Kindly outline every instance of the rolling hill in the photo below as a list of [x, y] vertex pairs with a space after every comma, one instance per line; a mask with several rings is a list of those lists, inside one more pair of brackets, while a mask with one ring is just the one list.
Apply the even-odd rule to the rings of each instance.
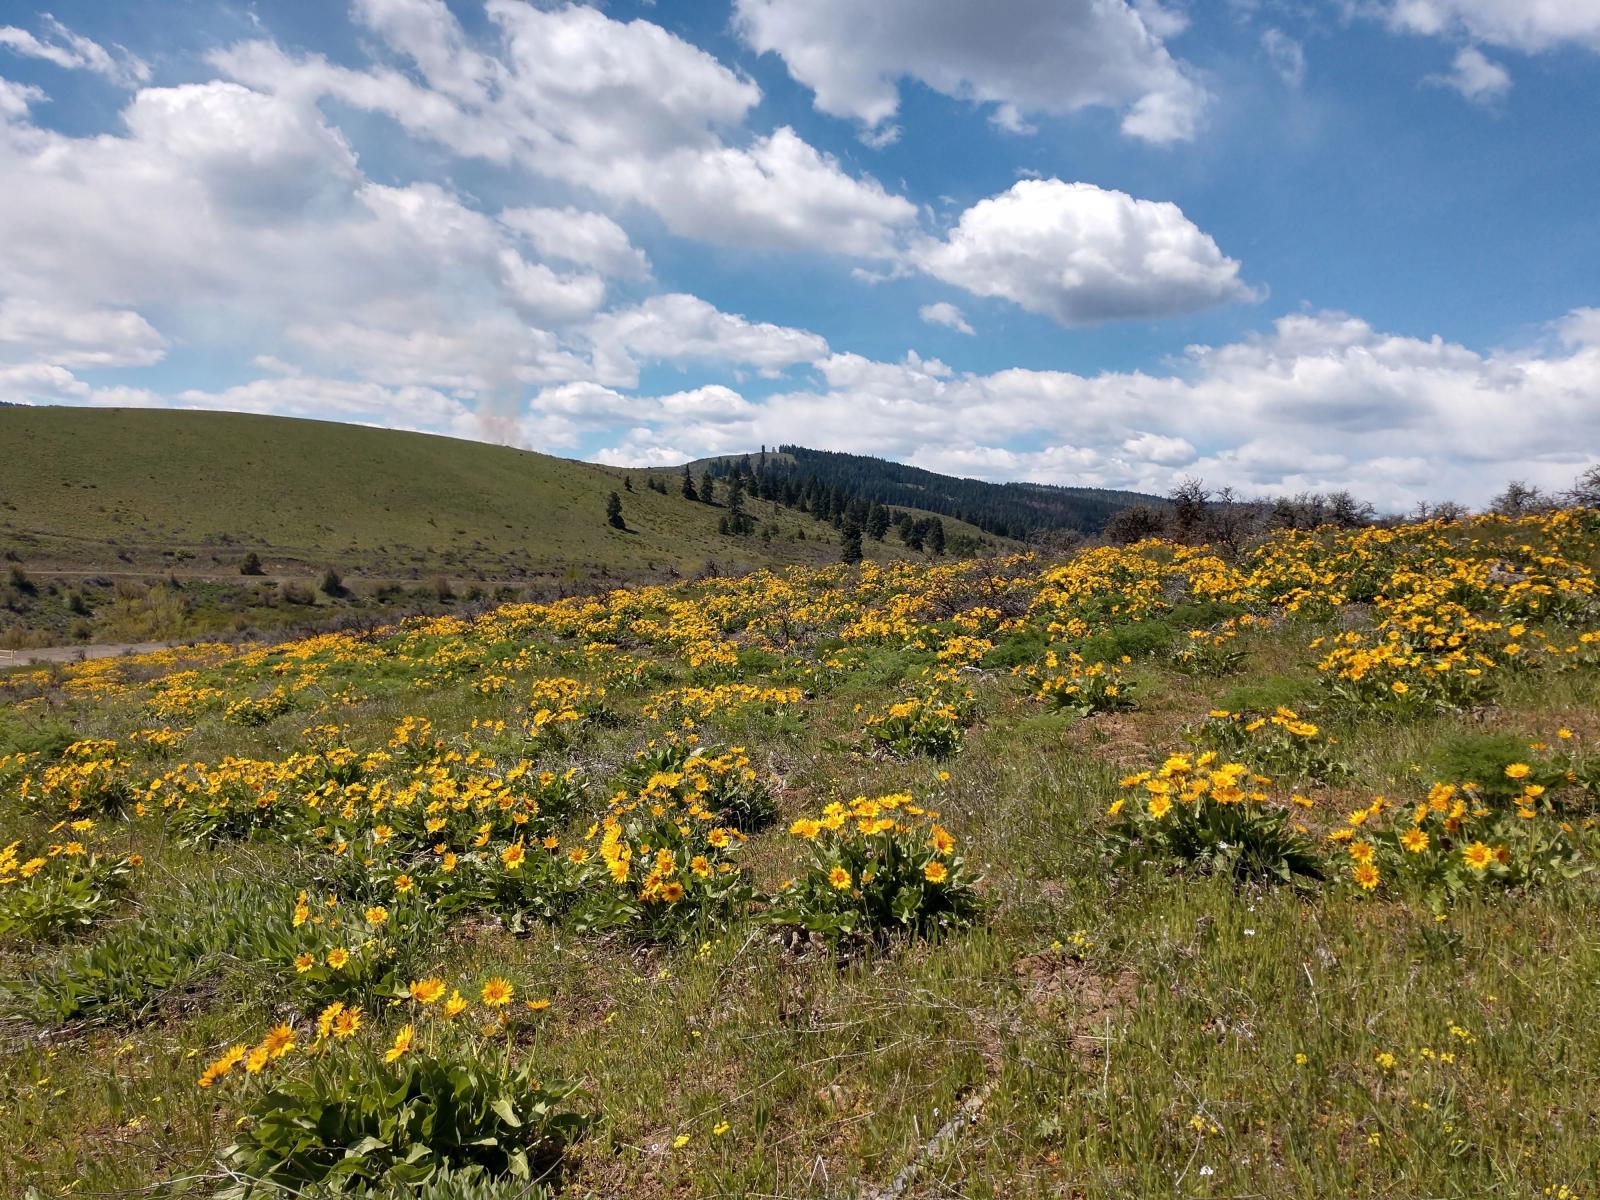
[[[739, 537], [718, 532], [728, 509], [683, 498], [679, 469], [624, 470], [472, 441], [320, 421], [219, 412], [8, 406], [0, 415], [0, 555], [26, 577], [0, 582], [0, 644], [146, 640], [327, 619], [329, 604], [407, 611], [433, 607], [436, 592], [499, 598], [558, 593], [715, 571], [731, 575], [762, 567], [834, 562], [840, 557], [840, 530], [779, 502], [750, 501], [754, 531]], [[953, 547], [1009, 549], [1016, 543], [943, 517]], [[891, 533], [864, 543], [867, 558], [888, 559], [917, 554]], [[622, 498], [625, 530], [607, 524], [606, 499], [614, 490]], [[241, 578], [240, 563], [250, 553], [259, 557], [263, 581]], [[348, 587], [331, 595], [316, 586], [332, 568]], [[156, 579], [182, 595], [151, 595]]]
[[[675, 470], [659, 471], [666, 495], [644, 486], [650, 471], [617, 469], [484, 443], [337, 423], [232, 413], [39, 407], [0, 412], [0, 456], [9, 466], [0, 482], [0, 545], [42, 570], [231, 572], [245, 553], [255, 551], [273, 575], [320, 573], [327, 565], [362, 578], [426, 578], [432, 575], [506, 580], [615, 574], [624, 578], [701, 570], [709, 560], [730, 571], [789, 562], [830, 561], [837, 556], [837, 533], [778, 505], [754, 504], [758, 534], [734, 539], [717, 533], [722, 509], [682, 499]], [[604, 506], [611, 491], [621, 494], [627, 530], [608, 528]], [[879, 542], [868, 555], [892, 556], [897, 548]], [[979, 531], [952, 524], [951, 533]]]

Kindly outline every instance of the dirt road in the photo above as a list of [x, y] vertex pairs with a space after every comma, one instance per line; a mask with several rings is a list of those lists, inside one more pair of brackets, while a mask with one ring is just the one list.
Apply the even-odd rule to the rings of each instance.
[[137, 654], [163, 649], [182, 644], [175, 642], [150, 642], [146, 643], [119, 643], [35, 648], [12, 651], [0, 650], [0, 670], [12, 667], [55, 662], [68, 663], [131, 654]]

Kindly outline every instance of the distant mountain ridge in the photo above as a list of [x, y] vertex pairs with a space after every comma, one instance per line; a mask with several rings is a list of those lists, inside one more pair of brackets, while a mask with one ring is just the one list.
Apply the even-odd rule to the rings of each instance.
[[877, 457], [814, 449], [785, 443], [775, 450], [704, 460], [714, 477], [725, 478], [737, 473], [754, 479], [758, 495], [813, 512], [823, 505], [838, 513], [854, 505], [912, 508], [958, 519], [997, 536], [1022, 540], [1044, 532], [1066, 530], [1097, 535], [1116, 512], [1137, 505], [1165, 507], [1167, 500], [1138, 492], [1020, 482], [998, 483], [947, 475]]

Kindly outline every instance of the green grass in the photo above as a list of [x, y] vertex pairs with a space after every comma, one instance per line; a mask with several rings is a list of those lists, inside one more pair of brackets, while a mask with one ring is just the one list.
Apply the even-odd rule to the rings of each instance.
[[[13, 559], [0, 565], [0, 640], [9, 645], [166, 640], [253, 628], [303, 627], [347, 611], [437, 610], [432, 580], [446, 577], [456, 593], [511, 599], [523, 593], [550, 596], [644, 580], [838, 559], [839, 531], [769, 502], [748, 502], [758, 533], [734, 538], [717, 532], [725, 508], [685, 501], [679, 493], [679, 470], [624, 470], [472, 441], [321, 421], [216, 412], [13, 407], [0, 411], [0, 551]], [[308, 603], [289, 604], [238, 573], [243, 556], [257, 553], [270, 583], [296, 582]], [[863, 546], [868, 558], [887, 559], [911, 554], [892, 536]], [[331, 598], [316, 589], [329, 566], [344, 576], [351, 593]], [[606, 497], [614, 490], [622, 497], [626, 531], [606, 524]], [[1003, 547], [1010, 544], [947, 518], [949, 536], [969, 535]], [[5, 574], [14, 563], [27, 574], [29, 584], [12, 587]], [[665, 496], [645, 486], [652, 473], [669, 487]]]
[[[620, 573], [699, 569], [712, 559], [730, 569], [768, 562], [831, 560], [838, 554], [815, 546], [818, 532], [838, 536], [804, 517], [760, 503], [750, 506], [760, 522], [776, 521], [781, 531], [771, 547], [758, 537], [731, 540], [716, 533], [720, 508], [688, 503], [677, 495], [674, 469], [657, 473], [672, 486], [665, 497], [642, 486], [649, 472], [625, 471], [486, 443], [328, 422], [231, 413], [41, 407], [0, 410], [0, 449], [9, 467], [0, 486], [0, 543], [14, 543], [31, 559], [113, 569], [124, 551], [150, 566], [152, 554], [176, 569], [233, 570], [244, 552], [258, 551], [269, 571], [285, 568], [300, 575], [329, 563], [365, 577], [419, 577], [486, 572], [497, 578], [574, 571], [574, 580], [600, 568]], [[629, 532], [610, 530], [603, 517], [606, 495], [621, 492]], [[786, 540], [803, 528], [810, 544]], [[635, 480], [635, 492], [624, 491], [624, 476]], [[978, 532], [953, 521], [951, 532]]]
[[[463, 921], [439, 942], [433, 968], [444, 975], [501, 970], [553, 1004], [542, 1026], [516, 1048], [554, 1078], [583, 1079], [598, 1124], [568, 1155], [562, 1197], [873, 1197], [912, 1167], [905, 1197], [1250, 1196], [1541, 1197], [1563, 1185], [1592, 1200], [1597, 1173], [1600, 997], [1593, 878], [1457, 903], [1441, 916], [1403, 891], [1372, 896], [1333, 882], [1310, 893], [1193, 877], [1155, 863], [1115, 872], [1098, 837], [1121, 776], [1182, 747], [1180, 729], [1215, 707], [1299, 706], [1332, 733], [1354, 777], [1316, 798], [1318, 829], [1376, 793], [1411, 796], [1432, 777], [1570, 726], [1592, 739], [1600, 678], [1592, 667], [1511, 678], [1492, 712], [1432, 712], [1399, 724], [1331, 704], [1307, 644], [1330, 626], [1285, 618], [1241, 639], [1249, 655], [1239, 674], [1219, 679], [1175, 674], [1145, 628], [1106, 643], [1139, 653], [1140, 709], [1083, 720], [1043, 711], [1003, 667], [969, 673], [980, 716], [948, 764], [862, 753], [858, 705], [881, 704], [918, 675], [930, 652], [883, 645], [793, 713], [720, 713], [698, 729], [709, 742], [743, 745], [779, 782], [780, 826], [752, 839], [744, 860], [764, 887], [794, 869], [786, 822], [833, 799], [906, 790], [937, 806], [983, 877], [984, 919], [922, 943], [887, 943], [842, 961], [827, 953], [796, 954], [757, 919], [659, 946], [536, 923], [518, 935], [493, 921]], [[0, 1031], [0, 1193], [206, 1195], [223, 1183], [213, 1164], [242, 1117], [232, 1094], [196, 1090], [193, 1077], [220, 1049], [302, 1009], [236, 939], [194, 952], [180, 988], [131, 1022], [88, 1026], [15, 1011]], [[214, 763], [226, 755], [281, 758], [304, 746], [307, 726], [336, 719], [351, 746], [382, 747], [403, 715], [427, 716], [443, 736], [520, 714], [531, 678], [605, 669], [573, 645], [534, 634], [515, 643], [549, 651], [501, 694], [480, 693], [475, 659], [455, 679], [419, 686], [463, 645], [445, 636], [419, 642], [414, 653], [329, 665], [300, 708], [256, 729], [201, 713], [177, 758]], [[328, 862], [312, 848], [259, 843], [187, 850], [147, 821], [127, 834], [147, 858], [128, 917], [249, 920], [264, 885], [322, 878]], [[639, 710], [661, 688], [713, 681], [679, 657], [632, 645], [656, 670], [652, 684], [616, 683], [606, 697], [621, 719], [538, 759], [606, 782], [658, 729]], [[62, 720], [82, 735], [124, 738], [150, 720], [136, 692], [95, 704], [56, 682], [6, 716], [0, 748], [57, 748]], [[252, 668], [206, 673], [231, 696], [255, 693], [305, 667], [281, 653]], [[0, 976], [24, 985], [70, 948], [0, 950]], [[8, 798], [0, 806], [11, 836], [42, 836], [47, 820]], [[803, 664], [755, 654], [728, 675], [764, 682]], [[930, 1151], [934, 1134], [961, 1111], [972, 1117]], [[373, 1013], [387, 1036], [404, 1016]], [[347, 683], [360, 698], [330, 700]]]

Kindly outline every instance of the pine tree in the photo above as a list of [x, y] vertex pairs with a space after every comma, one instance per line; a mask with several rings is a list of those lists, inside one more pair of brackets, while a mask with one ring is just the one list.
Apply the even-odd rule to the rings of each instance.
[[715, 504], [715, 480], [709, 467], [703, 475], [700, 486], [700, 499], [707, 504]]
[[617, 492], [613, 491], [608, 494], [606, 505], [606, 514], [608, 523], [614, 528], [621, 530], [627, 528], [623, 517], [622, 502]]
[[946, 533], [942, 521], [938, 516], [931, 519], [927, 541], [927, 545], [933, 555], [943, 555], [946, 548]]
[[841, 543], [841, 561], [848, 564], [860, 563], [863, 557], [862, 531], [860, 526], [852, 522], [844, 525]]
[[727, 505], [728, 509], [727, 521], [728, 531], [737, 536], [743, 536], [751, 532], [754, 526], [752, 520], [745, 511], [743, 497], [743, 484], [740, 476], [735, 475], [731, 481]]
[[874, 502], [869, 510], [866, 526], [866, 532], [873, 540], [882, 541], [886, 534], [890, 524], [890, 517], [889, 510], [880, 503]]
[[684, 465], [681, 493], [684, 498], [693, 501], [697, 501], [699, 497], [695, 487], [689, 467]]

